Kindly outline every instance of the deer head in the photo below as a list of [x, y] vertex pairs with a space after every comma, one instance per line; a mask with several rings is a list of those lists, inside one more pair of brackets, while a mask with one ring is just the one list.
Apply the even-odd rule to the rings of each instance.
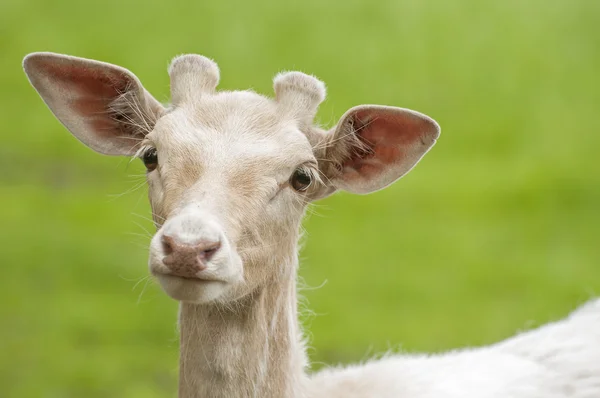
[[146, 166], [150, 201], [157, 230], [150, 244], [149, 267], [167, 293], [176, 300], [195, 303], [228, 302], [250, 294], [261, 285], [274, 282], [296, 271], [285, 266], [296, 253], [299, 226], [307, 204], [341, 190], [363, 194], [384, 188], [408, 172], [434, 144], [440, 133], [439, 125], [428, 116], [406, 109], [373, 105], [361, 105], [348, 110], [333, 129], [325, 130], [312, 124], [318, 107], [325, 97], [325, 85], [316, 78], [299, 72], [280, 73], [274, 80], [274, 99], [248, 91], [216, 91], [220, 72], [213, 61], [199, 55], [185, 55], [175, 58], [169, 68], [172, 104], [164, 106], [148, 93], [134, 74], [118, 66], [91, 60], [50, 53], [33, 53], [24, 59], [24, 69], [32, 84], [57, 118], [82, 143], [103, 154], [139, 157]]

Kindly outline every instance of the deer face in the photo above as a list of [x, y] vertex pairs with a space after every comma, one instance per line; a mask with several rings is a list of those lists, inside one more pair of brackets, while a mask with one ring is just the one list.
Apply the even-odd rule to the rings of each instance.
[[376, 106], [359, 106], [348, 111], [333, 130], [326, 131], [312, 125], [317, 108], [325, 96], [324, 85], [313, 77], [297, 72], [281, 74], [275, 78], [275, 100], [248, 91], [216, 92], [220, 72], [214, 62], [200, 56], [190, 55], [175, 58], [170, 67], [172, 105], [165, 108], [148, 93], [131, 72], [111, 64], [48, 53], [36, 53], [25, 58], [24, 67], [30, 81], [59, 120], [82, 142], [101, 153], [139, 157], [146, 165], [150, 201], [157, 230], [150, 244], [149, 267], [169, 296], [182, 301], [200, 303], [232, 301], [251, 293], [266, 283], [274, 283], [292, 273], [299, 226], [306, 204], [342, 189], [357, 193], [367, 193], [387, 186], [410, 170], [434, 143], [439, 134], [439, 126], [427, 116], [405, 109]]
[[242, 92], [211, 95], [187, 105], [176, 107], [158, 120], [152, 132], [145, 137], [138, 152], [148, 165], [149, 196], [158, 230], [152, 240], [150, 252], [150, 269], [173, 298], [201, 302], [218, 298], [229, 299], [246, 294], [268, 279], [277, 277], [283, 270], [275, 269], [282, 264], [290, 264], [285, 257], [295, 250], [295, 241], [299, 223], [313, 186], [318, 180], [318, 166], [310, 143], [294, 121], [281, 116], [272, 102], [253, 93]]

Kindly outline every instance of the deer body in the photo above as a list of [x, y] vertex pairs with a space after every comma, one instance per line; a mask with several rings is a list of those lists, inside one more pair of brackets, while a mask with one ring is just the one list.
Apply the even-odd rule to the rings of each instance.
[[339, 190], [362, 194], [382, 189], [406, 174], [433, 145], [441, 132], [434, 119], [407, 109], [370, 105], [352, 107], [330, 131], [313, 125], [313, 119], [326, 94], [324, 84], [315, 78], [295, 71], [281, 74], [274, 79], [274, 100], [249, 91], [218, 92], [219, 70], [213, 61], [197, 55], [178, 56], [169, 66], [172, 105], [165, 107], [153, 98], [130, 71], [107, 63], [49, 53], [34, 53], [25, 58], [24, 67], [31, 82], [54, 114], [80, 141], [102, 154], [140, 157], [146, 166], [152, 212], [157, 231], [150, 244], [149, 268], [167, 294], [180, 302], [180, 373], [179, 394], [180, 398], [221, 397], [300, 398], [341, 397], [476, 398], [592, 398], [600, 395], [600, 303], [568, 319], [495, 346], [431, 357], [417, 356], [393, 357], [345, 369], [330, 369], [311, 376], [306, 374], [307, 360], [297, 314], [296, 282], [299, 229], [306, 206]]

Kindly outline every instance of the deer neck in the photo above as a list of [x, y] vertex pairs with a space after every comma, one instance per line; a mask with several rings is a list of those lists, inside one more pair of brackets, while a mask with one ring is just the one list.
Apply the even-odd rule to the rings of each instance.
[[271, 281], [237, 302], [229, 305], [199, 305], [182, 303], [180, 309], [180, 369], [179, 398], [222, 397], [256, 397], [267, 398], [296, 397], [301, 396], [305, 378], [304, 370], [306, 359], [301, 333], [297, 318], [297, 301], [295, 279], [297, 259], [279, 269], [291, 270], [286, 278]]

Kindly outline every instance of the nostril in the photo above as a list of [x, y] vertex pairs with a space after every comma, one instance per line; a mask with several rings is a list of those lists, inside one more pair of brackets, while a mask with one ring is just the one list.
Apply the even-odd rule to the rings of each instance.
[[165, 235], [163, 235], [161, 240], [164, 254], [166, 255], [170, 255], [173, 251], [175, 246], [175, 243], [172, 237]]
[[214, 256], [217, 251], [221, 248], [221, 244], [220, 240], [213, 241], [204, 239], [193, 243], [187, 243], [181, 242], [175, 237], [168, 235], [162, 235], [161, 240], [164, 256], [162, 261], [170, 269], [173, 274], [190, 277], [194, 276], [196, 272], [204, 270], [208, 267], [208, 263]]
[[199, 245], [198, 250], [199, 248], [199, 252], [198, 254], [201, 260], [201, 261], [208, 262], [220, 248], [221, 247], [221, 243], [217, 241], [218, 242], [203, 242]]

